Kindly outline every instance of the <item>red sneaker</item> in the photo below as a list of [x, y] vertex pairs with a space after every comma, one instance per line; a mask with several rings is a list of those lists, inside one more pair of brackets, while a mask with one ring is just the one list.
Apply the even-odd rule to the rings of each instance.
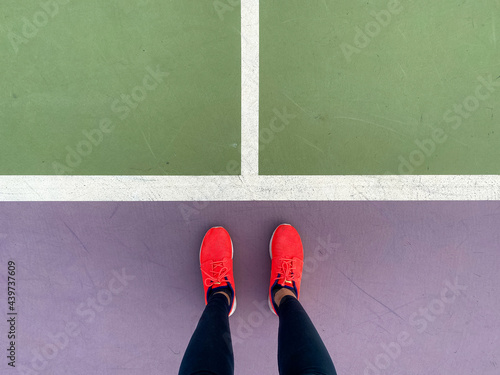
[[220, 289], [225, 291], [230, 292], [230, 309], [229, 316], [234, 313], [236, 306], [235, 290], [233, 272], [233, 245], [229, 233], [222, 227], [213, 227], [207, 231], [203, 239], [200, 250], [200, 267], [204, 283], [205, 299], [207, 305], [209, 296], [214, 292]]
[[289, 224], [281, 224], [274, 231], [270, 241], [270, 254], [272, 261], [271, 275], [269, 291], [269, 306], [272, 312], [277, 316], [277, 307], [273, 299], [273, 290], [282, 287], [288, 288], [294, 292], [298, 300], [300, 293], [300, 288], [304, 258], [302, 242], [300, 236], [294, 227]]

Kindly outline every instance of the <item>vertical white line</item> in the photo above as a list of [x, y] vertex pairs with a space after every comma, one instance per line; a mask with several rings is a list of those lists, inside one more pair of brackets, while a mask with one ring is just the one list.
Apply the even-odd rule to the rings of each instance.
[[259, 0], [241, 0], [241, 90], [241, 113], [242, 117], [241, 122], [241, 176], [257, 176], [259, 163], [258, 155], [259, 133]]

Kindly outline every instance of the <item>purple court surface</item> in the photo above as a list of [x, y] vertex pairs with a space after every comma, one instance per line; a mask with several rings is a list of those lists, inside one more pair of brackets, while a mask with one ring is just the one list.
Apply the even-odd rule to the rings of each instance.
[[[198, 262], [199, 247], [205, 231], [217, 225], [225, 226], [233, 238], [235, 279], [238, 306], [231, 320], [236, 374], [277, 374], [277, 342], [278, 318], [271, 314], [266, 302], [270, 268], [268, 241], [275, 227], [282, 222], [292, 223], [302, 236], [306, 255], [301, 300], [328, 348], [340, 375], [500, 374], [500, 206], [497, 202], [179, 202], [84, 203], [0, 203], [0, 322], [1, 374], [85, 375], [90, 374], [176, 374], [184, 351], [204, 307], [203, 291]], [[15, 325], [8, 323], [7, 270], [9, 260], [15, 261]], [[10, 330], [15, 332], [15, 370], [8, 367], [10, 341], [7, 337]]]

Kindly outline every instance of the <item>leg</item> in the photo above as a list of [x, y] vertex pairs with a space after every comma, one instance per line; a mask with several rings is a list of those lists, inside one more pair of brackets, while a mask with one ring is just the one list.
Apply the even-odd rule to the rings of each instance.
[[294, 296], [286, 295], [281, 300], [278, 307], [279, 324], [278, 345], [278, 361], [279, 371], [281, 375], [305, 375], [307, 374], [336, 375], [334, 365], [330, 356], [318, 333], [310, 319], [300, 303]]
[[201, 317], [196, 329], [190, 341], [183, 358], [179, 372], [180, 375], [208, 374], [213, 375], [232, 375], [234, 371], [234, 362], [228, 315], [229, 311], [228, 298], [224, 293], [215, 293], [210, 298]]
[[234, 361], [228, 317], [235, 311], [236, 305], [233, 270], [233, 248], [231, 239], [227, 231], [221, 227], [213, 227], [207, 231], [202, 242], [199, 258], [204, 287], [206, 307], [202, 315], [189, 343], [180, 366], [179, 375], [234, 375]]
[[304, 256], [302, 243], [299, 235], [295, 228], [288, 224], [280, 224], [273, 233], [270, 243], [270, 252], [272, 261], [269, 294], [269, 305], [272, 312], [279, 316], [278, 353], [278, 362], [280, 375], [336, 375], [335, 368], [326, 348], [314, 326], [299, 301]]

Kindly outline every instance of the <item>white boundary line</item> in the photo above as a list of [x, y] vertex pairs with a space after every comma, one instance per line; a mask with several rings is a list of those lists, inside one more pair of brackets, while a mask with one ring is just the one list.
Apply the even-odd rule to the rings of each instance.
[[259, 21], [259, 1], [253, 0], [241, 0], [241, 83], [242, 87], [241, 98], [241, 115], [241, 176], [257, 176], [259, 164], [258, 157], [259, 131]]
[[0, 180], [0, 200], [5, 201], [182, 201], [221, 201], [270, 200], [463, 200], [500, 200], [500, 176], [150, 176], [3, 176]]
[[500, 176], [293, 176], [258, 176], [259, 111], [259, 2], [255, 0], [242, 0], [241, 41], [242, 71], [242, 105], [241, 176], [0, 176], [0, 201], [9, 201], [185, 201], [303, 200], [500, 200]]

